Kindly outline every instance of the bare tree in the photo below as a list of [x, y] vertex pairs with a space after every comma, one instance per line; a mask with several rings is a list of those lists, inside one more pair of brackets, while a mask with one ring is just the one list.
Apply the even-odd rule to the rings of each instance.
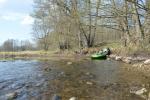
[[[80, 49], [84, 47], [88, 47], [88, 48], [92, 47], [100, 42], [102, 42], [115, 41], [120, 42], [121, 38], [123, 39], [123, 45], [125, 46], [129, 46], [129, 44], [134, 43], [140, 45], [144, 42], [145, 38], [147, 38], [149, 17], [149, 6], [147, 5], [146, 4], [144, 0], [88, 0], [47, 0], [41, 1], [43, 0], [38, 0], [35, 2], [35, 6], [36, 5], [34, 14], [35, 20], [36, 18], [35, 23], [33, 27], [35, 35], [36, 38], [37, 36], [38, 43], [43, 44], [43, 49], [48, 50], [49, 46], [56, 45], [58, 45], [59, 48], [63, 48], [67, 49], [70, 47], [76, 47], [76, 46]], [[149, 3], [149, 0], [145, 1]]]

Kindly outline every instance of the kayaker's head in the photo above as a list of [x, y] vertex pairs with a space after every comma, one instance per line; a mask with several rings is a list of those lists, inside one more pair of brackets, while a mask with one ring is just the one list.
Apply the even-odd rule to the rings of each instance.
[[109, 48], [105, 48], [104, 50], [103, 48], [103, 52], [107, 53], [108, 56], [109, 54], [110, 56], [111, 52]]

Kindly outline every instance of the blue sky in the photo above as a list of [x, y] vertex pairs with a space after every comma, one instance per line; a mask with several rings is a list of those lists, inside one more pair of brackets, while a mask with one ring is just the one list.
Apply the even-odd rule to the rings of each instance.
[[2, 44], [5, 40], [10, 39], [26, 40], [27, 39], [32, 40], [32, 36], [31, 34], [32, 30], [32, 26], [34, 19], [29, 15], [32, 13], [33, 9], [33, 1], [31, 0], [0, 0], [0, 44]]

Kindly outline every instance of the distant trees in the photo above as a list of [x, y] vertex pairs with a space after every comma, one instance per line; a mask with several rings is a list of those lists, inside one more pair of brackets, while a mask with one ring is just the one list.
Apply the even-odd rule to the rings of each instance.
[[92, 47], [97, 44], [101, 42], [112, 42], [116, 41], [118, 42], [123, 41], [123, 45], [125, 46], [129, 46], [130, 44], [134, 44], [138, 46], [147, 45], [148, 45], [148, 40], [150, 43], [150, 29], [148, 28], [150, 24], [150, 1], [148, 0], [35, 0], [34, 10], [33, 17], [35, 17], [35, 22], [33, 28], [33, 32], [34, 36], [40, 45], [43, 45], [43, 50], [47, 50], [55, 45], [55, 47], [65, 47], [65, 49], [67, 49], [77, 47], [81, 49], [81, 48], [86, 47]]
[[15, 43], [15, 41], [13, 40], [8, 40], [4, 42], [3, 46], [3, 50], [6, 51], [14, 51]]
[[8, 51], [6, 52], [15, 51], [22, 51], [31, 50], [35, 50], [36, 48], [29, 40], [21, 41], [16, 40], [12, 39], [10, 39], [6, 40], [2, 45], [1, 44], [0, 51]]

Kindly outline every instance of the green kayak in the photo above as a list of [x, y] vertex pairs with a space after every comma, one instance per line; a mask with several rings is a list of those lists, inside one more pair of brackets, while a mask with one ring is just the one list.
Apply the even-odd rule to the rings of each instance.
[[102, 59], [107, 59], [107, 58], [106, 54], [100, 53], [95, 54], [91, 55], [91, 58], [94, 59], [99, 59], [104, 60]]
[[92, 59], [98, 59], [103, 60], [107, 59], [107, 55], [110, 55], [111, 53], [110, 49], [108, 48], [104, 48], [104, 49], [99, 51], [99, 52], [92, 55], [91, 56]]

